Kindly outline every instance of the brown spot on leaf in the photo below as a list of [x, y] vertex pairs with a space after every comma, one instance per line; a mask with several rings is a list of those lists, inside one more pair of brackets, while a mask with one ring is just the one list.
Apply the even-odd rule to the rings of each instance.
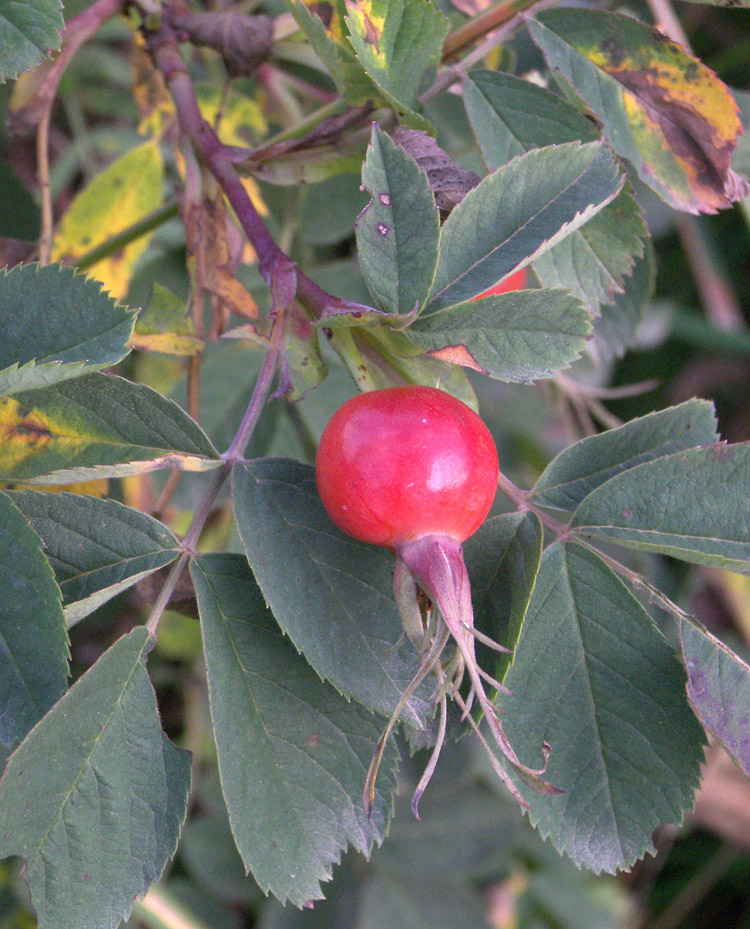
[[430, 351], [428, 354], [442, 361], [467, 367], [484, 374], [488, 374], [487, 370], [478, 364], [465, 345], [460, 344], [455, 346], [448, 346], [441, 349]]

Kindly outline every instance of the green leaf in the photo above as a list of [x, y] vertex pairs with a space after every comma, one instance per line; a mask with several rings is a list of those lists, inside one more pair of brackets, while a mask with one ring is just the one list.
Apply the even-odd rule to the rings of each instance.
[[209, 470], [221, 464], [217, 454], [200, 428], [181, 408], [152, 389], [114, 376], [97, 373], [0, 400], [0, 476], [6, 480], [20, 482], [63, 483], [139, 473], [167, 467], [183, 470]]
[[[309, 40], [311, 45], [325, 66], [338, 91], [349, 105], [355, 106], [367, 103], [376, 95], [376, 89], [362, 65], [358, 60], [351, 47], [344, 39], [344, 23], [336, 8], [338, 4], [334, 1], [321, 6], [316, 3], [303, 0], [284, 0], [295, 20]], [[326, 15], [327, 25], [317, 13], [317, 10]]]
[[612, 478], [584, 499], [574, 514], [572, 527], [581, 535], [608, 539], [629, 547], [666, 554], [693, 563], [713, 565], [746, 574], [750, 573], [750, 512], [745, 504], [750, 494], [750, 443], [731, 445], [718, 443], [707, 448], [695, 448], [660, 458], [631, 469]]
[[[55, 235], [51, 254], [52, 260], [64, 260], [72, 262], [144, 218], [162, 204], [163, 196], [163, 163], [159, 141], [155, 137], [128, 151], [95, 178], [77, 195], [64, 214]], [[86, 272], [100, 281], [115, 298], [121, 299], [126, 296], [137, 260], [148, 246], [151, 237], [151, 233], [142, 236], [92, 265]]]
[[[595, 124], [581, 112], [546, 89], [512, 75], [489, 71], [472, 71], [465, 85], [465, 102], [470, 119], [489, 169], [494, 170], [515, 156], [538, 147], [577, 140], [588, 142], [601, 136]], [[543, 286], [568, 288], [597, 314], [601, 305], [610, 304], [623, 287], [623, 279], [631, 272], [636, 258], [642, 256], [647, 230], [640, 209], [628, 184], [616, 198], [586, 224], [536, 260], [534, 270]]]
[[426, 175], [406, 152], [375, 126], [362, 173], [362, 185], [371, 195], [371, 202], [360, 215], [355, 226], [359, 261], [365, 281], [380, 307], [391, 313], [409, 313], [417, 307], [421, 308], [429, 292], [436, 266], [439, 234], [439, 216]]
[[60, 32], [64, 24], [62, 14], [62, 0], [0, 0], [0, 81], [16, 78], [20, 72], [29, 70], [37, 65], [49, 52], [60, 48]]
[[746, 775], [750, 776], [750, 743], [747, 736], [750, 731], [750, 667], [713, 635], [695, 624], [682, 620], [679, 623], [681, 645], [688, 676], [688, 699], [705, 728], [720, 741]]
[[4, 335], [0, 347], [0, 396], [49, 385], [115, 364], [129, 352], [128, 341], [135, 322], [135, 313], [113, 302], [98, 284], [69, 268], [53, 265], [42, 267], [33, 264], [18, 266], [9, 271], [0, 271], [0, 326]]
[[[387, 716], [392, 713], [419, 666], [419, 659], [409, 643], [397, 644], [403, 628], [392, 595], [393, 559], [386, 551], [356, 541], [337, 530], [325, 512], [317, 492], [313, 468], [292, 461], [268, 459], [244, 463], [233, 470], [234, 505], [238, 529], [254, 575], [279, 625], [320, 675], [347, 696], [353, 697], [368, 708]], [[408, 702], [403, 715], [411, 725], [419, 727], [429, 707], [422, 689]]]
[[[464, 543], [464, 555], [470, 575], [476, 627], [506, 648], [514, 649], [519, 637], [539, 568], [542, 552], [543, 530], [538, 517], [531, 513], [522, 514], [517, 512], [492, 517], [486, 520], [476, 533]], [[486, 667], [489, 660], [494, 663], [493, 675], [501, 680], [512, 660], [512, 654], [494, 653], [483, 660], [481, 643], [477, 643], [480, 666]]]
[[644, 255], [644, 242], [648, 233], [641, 210], [633, 195], [632, 189], [627, 185], [618, 196], [580, 229], [538, 258], [534, 263], [534, 271], [543, 287], [559, 287], [568, 289], [577, 296], [598, 316], [601, 307], [612, 304], [618, 294], [623, 293], [627, 276], [632, 272], [636, 260]]
[[66, 623], [70, 626], [119, 593], [160, 568], [172, 562], [178, 555], [178, 540], [163, 524], [145, 514], [112, 500], [71, 493], [45, 493], [26, 491], [8, 493], [40, 538], [62, 593]]
[[620, 358], [634, 342], [637, 327], [643, 317], [644, 311], [652, 295], [655, 278], [655, 263], [653, 249], [650, 243], [646, 243], [643, 256], [636, 261], [630, 276], [625, 279], [622, 293], [615, 294], [613, 303], [600, 307], [600, 314], [594, 321], [593, 336], [588, 347], [588, 352], [601, 364]]
[[243, 860], [263, 890], [297, 905], [322, 897], [320, 882], [331, 878], [331, 868], [349, 843], [366, 854], [383, 838], [395, 787], [396, 749], [390, 748], [378, 782], [378, 792], [372, 821], [366, 817], [361, 799], [367, 772], [380, 732], [379, 722], [360, 707], [346, 700], [320, 678], [280, 631], [243, 556], [211, 555], [197, 558], [191, 570], [197, 593], [205, 646], [210, 702], [222, 784], [234, 835]]
[[439, 927], [443, 929], [484, 929], [489, 926], [482, 896], [478, 890], [466, 884], [431, 879], [423, 880], [412, 877], [406, 879], [397, 873], [376, 871], [364, 890], [359, 921], [356, 929], [424, 929], [428, 927]]
[[434, 310], [460, 303], [481, 293], [519, 267], [527, 264], [587, 221], [616, 196], [624, 181], [617, 164], [604, 146], [594, 142], [582, 145], [570, 143], [533, 150], [516, 158], [487, 177], [455, 207], [442, 227], [438, 265], [428, 308]]
[[665, 410], [652, 413], [601, 434], [585, 438], [568, 447], [554, 459], [541, 475], [532, 491], [533, 497], [538, 504], [572, 512], [587, 495], [614, 476], [638, 465], [682, 450], [712, 444], [718, 440], [717, 423], [713, 404], [707, 401], [694, 399]]
[[595, 123], [569, 103], [544, 88], [511, 74], [480, 69], [469, 72], [464, 83], [464, 101], [470, 122], [489, 170], [494, 171], [515, 157], [536, 148], [576, 141], [588, 142], [598, 140], [601, 135]]
[[155, 696], [145, 668], [145, 656], [153, 641], [144, 627], [139, 627], [116, 642], [48, 713], [11, 757], [0, 784], [0, 857], [18, 855], [26, 860], [25, 874], [41, 929], [115, 929], [130, 913], [135, 896], [144, 894], [175, 850], [180, 826], [185, 817], [190, 778], [190, 753], [174, 747], [161, 731]]
[[500, 380], [522, 382], [553, 376], [555, 372], [570, 365], [582, 352], [591, 329], [591, 321], [588, 313], [577, 298], [562, 290], [530, 290], [492, 296], [453, 306], [448, 309], [419, 317], [405, 332], [415, 344], [440, 359], [472, 367]]
[[6, 494], [0, 492], [0, 742], [8, 746], [23, 738], [65, 691], [68, 677], [68, 640], [63, 617], [60, 593], [40, 540]]
[[579, 546], [554, 543], [545, 553], [512, 665], [504, 681], [514, 695], [502, 698], [505, 731], [521, 757], [533, 762], [544, 739], [552, 746], [545, 779], [566, 791], [553, 799], [521, 788], [530, 807], [529, 818], [542, 834], [578, 864], [600, 872], [627, 868], [652, 847], [651, 834], [658, 824], [680, 822], [698, 784], [704, 737], [685, 696], [685, 674], [666, 641], [633, 595], [600, 558]]
[[449, 21], [429, 0], [352, 0], [347, 4], [348, 12], [346, 22], [350, 33], [349, 37], [361, 63], [374, 82], [384, 93], [389, 101], [411, 108], [414, 103], [419, 86], [426, 71], [439, 65], [444, 41], [449, 29]]
[[527, 22], [532, 38], [543, 51], [551, 68], [559, 70], [601, 122], [606, 136], [615, 150], [633, 164], [642, 181], [678, 210], [713, 213], [746, 194], [745, 185], [729, 167], [740, 129], [737, 106], [728, 89], [711, 70], [657, 30], [629, 16], [596, 10], [561, 9], [544, 11]]

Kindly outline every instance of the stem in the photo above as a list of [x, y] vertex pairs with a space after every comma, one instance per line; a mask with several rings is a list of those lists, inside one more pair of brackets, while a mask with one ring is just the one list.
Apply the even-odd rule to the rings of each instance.
[[153, 211], [84, 254], [74, 261], [75, 267], [81, 271], [87, 270], [98, 262], [162, 225], [178, 214], [178, 204], [176, 199], [172, 199]]
[[43, 266], [49, 263], [53, 233], [53, 212], [49, 174], [49, 130], [51, 109], [47, 108], [39, 123], [37, 134], [37, 177], [40, 190], [42, 211], [41, 233], [39, 245], [39, 264]]
[[520, 512], [534, 512], [543, 524], [562, 539], [567, 538], [569, 531], [567, 526], [555, 520], [530, 502], [530, 493], [519, 488], [505, 475], [500, 471], [498, 481], [498, 486], [501, 492], [511, 500]]
[[485, 11], [447, 36], [443, 46], [442, 60], [445, 62], [456, 55], [465, 48], [505, 23], [517, 13], [532, 5], [536, 0], [502, 0], [498, 4]]

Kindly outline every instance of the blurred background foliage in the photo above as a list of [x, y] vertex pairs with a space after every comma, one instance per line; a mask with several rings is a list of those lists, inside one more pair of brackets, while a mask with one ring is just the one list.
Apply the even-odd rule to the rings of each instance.
[[[184, 608], [165, 615], [151, 666], [166, 732], [197, 757], [191, 812], [177, 858], [162, 881], [135, 910], [128, 926], [155, 929], [497, 929], [750, 929], [750, 786], [717, 747], [708, 748], [705, 781], [695, 810], [682, 829], [665, 829], [654, 838], [659, 852], [616, 878], [581, 873], [532, 832], [509, 797], [496, 788], [469, 739], [450, 746], [415, 821], [404, 803], [397, 811], [386, 846], [367, 861], [351, 853], [337, 868], [325, 902], [299, 911], [267, 900], [244, 870], [234, 847], [218, 783], [193, 601], [186, 599]], [[526, 487], [557, 452], [602, 421], [624, 420], [698, 395], [716, 401], [722, 435], [732, 442], [750, 440], [750, 199], [716, 216], [690, 217], [673, 211], [643, 188], [637, 191], [655, 241], [657, 276], [654, 298], [637, 332], [636, 344], [622, 359], [599, 363], [586, 357], [562, 378], [537, 387], [472, 379], [500, 451], [501, 467]], [[50, 132], [52, 193], [58, 217], [98, 173], [143, 142], [134, 98], [132, 31], [121, 19], [107, 24], [76, 56], [61, 85]], [[270, 228], [295, 260], [322, 286], [341, 297], [370, 302], [355, 257], [353, 224], [366, 201], [357, 174], [343, 173], [316, 184], [258, 187]], [[743, 655], [750, 645], [750, 579], [653, 557], [646, 566], [661, 588]], [[331, 87], [287, 47], [257, 74], [233, 81], [226, 109], [246, 143], [256, 144], [286, 126], [300, 81], [323, 101]], [[0, 85], [0, 260], [9, 266], [24, 258], [40, 229], [33, 136], [11, 135], [7, 128], [12, 84]], [[739, 94], [745, 126], [750, 126], [750, 66], [750, 11], [681, 4], [677, 12], [697, 55]], [[207, 345], [201, 372], [201, 419], [217, 448], [228, 446], [251, 393], [261, 354], [249, 341]], [[268, 407], [249, 454], [279, 454], [310, 462], [332, 398], [343, 400], [355, 388], [334, 360], [325, 383], [296, 404], [277, 398]], [[135, 306], [150, 306], [155, 282], [185, 300], [189, 289], [183, 231], [177, 218], [165, 218], [137, 259], [123, 301]], [[82, 672], [126, 629], [151, 598], [146, 586], [107, 604], [73, 629], [74, 676]], [[480, 157], [459, 101], [445, 93], [429, 106], [440, 115], [440, 144], [465, 167], [480, 170]], [[186, 402], [185, 358], [137, 351], [127, 359], [128, 374]], [[30, 929], [35, 924], [14, 862], [0, 863], [0, 929]], [[147, 510], [157, 497], [163, 477], [144, 476], [111, 483], [110, 495]], [[193, 505], [196, 482], [186, 475], [163, 516], [175, 531], [183, 530]], [[190, 67], [206, 86], [206, 100], [225, 81], [218, 55], [194, 51]], [[240, 551], [229, 514], [210, 524], [202, 545]], [[521, 34], [501, 53], [523, 74], [541, 64], [527, 39]], [[266, 301], [265, 287], [247, 254], [236, 273], [260, 306]], [[402, 746], [405, 798], [424, 763]], [[734, 159], [738, 169], [750, 167], [750, 136], [743, 138]], [[85, 8], [87, 0], [64, 0], [66, 20]], [[615, 8], [649, 19], [647, 7], [633, 2]], [[445, 1], [441, 6], [458, 23], [463, 15]], [[281, 2], [270, 2], [263, 10], [282, 14]], [[633, 565], [642, 570], [647, 556], [633, 554]], [[164, 185], [179, 166], [166, 164]], [[232, 391], [226, 391], [227, 370], [232, 372]]]

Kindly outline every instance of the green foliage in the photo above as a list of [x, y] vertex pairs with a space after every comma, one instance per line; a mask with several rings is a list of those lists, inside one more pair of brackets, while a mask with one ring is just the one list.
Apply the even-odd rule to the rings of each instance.
[[29, 70], [39, 63], [52, 49], [58, 49], [60, 45], [60, 31], [63, 25], [61, 0], [0, 0], [0, 81], [16, 78], [20, 72]]
[[[511, 924], [518, 929], [616, 929], [634, 892], [649, 924], [639, 880], [662, 882], [661, 871], [633, 872], [629, 886], [590, 874], [623, 870], [660, 845], [659, 826], [680, 824], [694, 802], [708, 733], [749, 776], [750, 669], [730, 630], [747, 633], [750, 466], [747, 402], [724, 358], [747, 356], [747, 203], [720, 218], [677, 220], [678, 212], [712, 214], [746, 197], [748, 98], [725, 84], [750, 85], [750, 31], [739, 13], [704, 9], [706, 28], [687, 30], [703, 62], [647, 22], [645, 7], [619, 12], [557, 4], [527, 16], [528, 1], [495, 5], [467, 19], [464, 0], [286, 0], [215, 12], [191, 0], [130, 0], [66, 1], [63, 52], [60, 0], [0, 0], [0, 80], [19, 78], [0, 102], [0, 448], [0, 858], [20, 858], [40, 929], [180, 924], [191, 929], [460, 929]], [[321, 506], [312, 465], [323, 426], [353, 392], [403, 384], [438, 386], [481, 412], [498, 446], [501, 471], [496, 509], [446, 568], [453, 600], [422, 592], [394, 554], [342, 535]], [[0, 927], [32, 926], [15, 862], [0, 863]], [[524, 289], [486, 294], [526, 268]], [[234, 77], [236, 60], [258, 63], [252, 75]], [[194, 55], [189, 36], [218, 35]]]

